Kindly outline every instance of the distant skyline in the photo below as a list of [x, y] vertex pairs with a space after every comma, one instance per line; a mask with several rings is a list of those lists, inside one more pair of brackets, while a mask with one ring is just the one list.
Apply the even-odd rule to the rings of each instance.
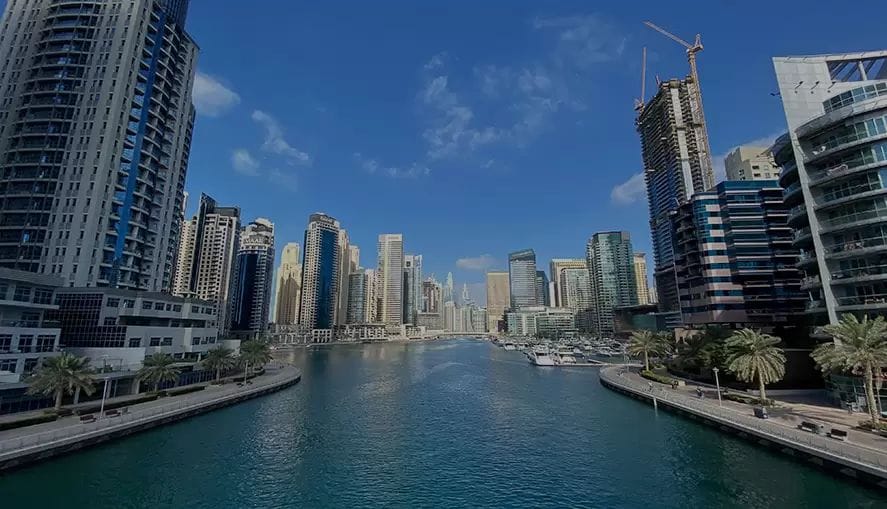
[[[223, 203], [241, 206], [244, 222], [267, 216], [275, 222], [278, 254], [287, 242], [302, 242], [308, 215], [321, 210], [339, 219], [353, 243], [373, 252], [379, 233], [403, 232], [405, 251], [424, 255], [424, 273], [442, 279], [452, 270], [457, 284], [468, 283], [475, 299], [481, 300], [485, 270], [507, 269], [507, 252], [532, 246], [542, 268], [553, 258], [582, 258], [586, 241], [597, 231], [628, 230], [637, 251], [651, 252], [638, 137], [634, 127], [633, 99], [640, 94], [640, 48], [648, 46], [647, 99], [655, 92], [655, 77], [681, 77], [688, 71], [683, 48], [640, 24], [647, 18], [688, 40], [700, 32], [705, 48], [698, 59], [715, 167], [722, 173], [724, 156], [738, 144], [766, 144], [786, 128], [770, 59], [774, 56], [878, 49], [884, 46], [880, 23], [887, 5], [870, 4], [870, 16], [860, 17], [850, 10], [799, 9], [800, 3], [720, 0], [678, 12], [666, 4], [647, 2], [593, 8], [579, 1], [497, 3], [347, 3], [348, 16], [342, 16], [343, 4], [294, 4], [280, 0], [265, 0], [261, 9], [243, 9], [239, 3], [193, 1], [187, 27], [201, 48], [195, 98], [198, 114], [187, 183], [191, 197], [205, 191]], [[836, 31], [832, 28], [851, 24], [855, 30]], [[186, 218], [198, 204], [192, 199]]]

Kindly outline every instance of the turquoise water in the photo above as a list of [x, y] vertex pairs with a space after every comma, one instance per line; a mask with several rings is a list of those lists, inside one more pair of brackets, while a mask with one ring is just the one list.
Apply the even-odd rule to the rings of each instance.
[[565, 507], [687, 508], [708, 507], [887, 507], [886, 496], [831, 476], [687, 420], [661, 412], [601, 387], [594, 368], [548, 369], [531, 367], [522, 355], [475, 341], [449, 341], [419, 344], [383, 344], [328, 347], [292, 353], [289, 358], [304, 370], [303, 382], [284, 391], [0, 477], [0, 499], [5, 507], [177, 507], [200, 508], [299, 507]]

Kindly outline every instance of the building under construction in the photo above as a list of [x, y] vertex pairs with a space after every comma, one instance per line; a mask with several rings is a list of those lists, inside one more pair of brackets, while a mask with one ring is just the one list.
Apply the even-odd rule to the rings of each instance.
[[696, 80], [689, 76], [684, 79], [673, 79], [660, 83], [656, 95], [648, 102], [639, 104], [636, 125], [641, 141], [655, 266], [654, 275], [659, 298], [660, 311], [675, 314], [669, 321], [673, 325], [680, 324], [680, 309], [674, 260], [672, 216], [680, 204], [688, 200], [694, 193], [705, 191], [713, 186], [714, 180], [703, 113], [700, 108], [701, 98]]

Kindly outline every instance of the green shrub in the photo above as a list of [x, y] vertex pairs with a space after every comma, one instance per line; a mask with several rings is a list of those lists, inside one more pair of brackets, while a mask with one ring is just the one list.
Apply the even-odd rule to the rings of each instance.
[[[159, 396], [155, 393], [147, 393], [139, 397], [124, 401], [112, 402], [106, 402], [104, 406], [104, 411], [115, 409], [117, 409], [133, 405], [156, 400]], [[100, 412], [101, 408], [101, 402], [95, 404], [79, 408], [74, 411], [78, 415], [83, 415]]]
[[656, 373], [652, 371], [644, 370], [639, 373], [643, 378], [665, 384], [671, 385], [677, 381], [667, 376]]
[[871, 420], [865, 420], [858, 423], [858, 427], [870, 431], [874, 431], [887, 432], [887, 423], [881, 421], [873, 423]]
[[189, 385], [187, 386], [179, 387], [166, 390], [161, 393], [164, 396], [177, 396], [195, 392], [200, 391], [205, 389], [205, 385]]
[[775, 401], [771, 399], [763, 400], [752, 395], [737, 393], [722, 393], [722, 398], [728, 400], [750, 405], [771, 406], [775, 406]]
[[0, 431], [19, 428], [32, 425], [55, 421], [59, 417], [54, 411], [51, 413], [47, 412], [41, 415], [25, 418], [14, 421], [0, 422]]

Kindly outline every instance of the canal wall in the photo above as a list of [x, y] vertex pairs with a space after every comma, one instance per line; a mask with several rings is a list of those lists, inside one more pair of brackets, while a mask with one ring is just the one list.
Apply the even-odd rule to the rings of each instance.
[[879, 450], [833, 439], [764, 420], [665, 389], [655, 383], [652, 391], [648, 384], [631, 380], [627, 377], [619, 375], [621, 368], [603, 368], [600, 372], [600, 382], [604, 387], [650, 404], [657, 408], [673, 412], [732, 434], [761, 446], [777, 451], [796, 459], [879, 488], [887, 488], [887, 451]]
[[284, 389], [298, 383], [301, 379], [301, 373], [293, 367], [287, 367], [276, 373], [255, 379], [254, 384], [241, 387], [234, 385], [207, 388], [203, 391], [183, 396], [188, 401], [180, 401], [129, 412], [116, 417], [106, 417], [92, 423], [82, 424], [72, 419], [70, 425], [38, 433], [27, 434], [27, 427], [16, 430], [20, 435], [0, 441], [0, 473], [79, 450], [195, 416]]

